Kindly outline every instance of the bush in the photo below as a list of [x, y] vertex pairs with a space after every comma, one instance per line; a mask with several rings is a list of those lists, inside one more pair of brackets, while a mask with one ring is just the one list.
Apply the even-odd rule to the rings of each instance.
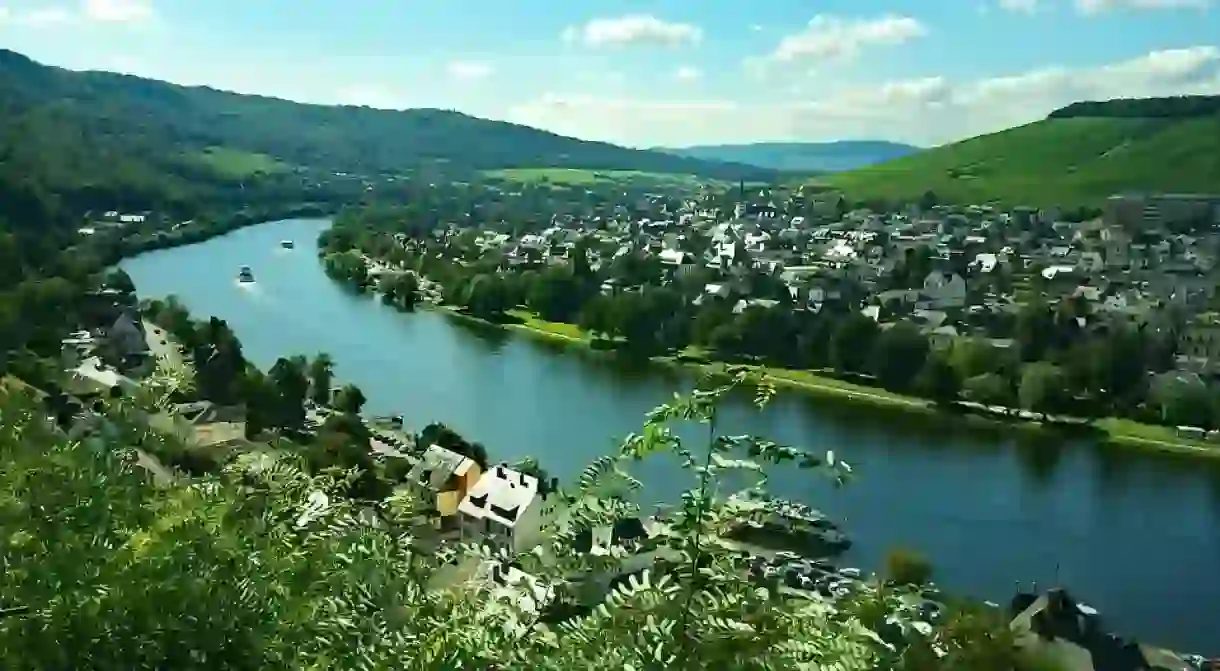
[[886, 580], [894, 584], [919, 586], [930, 582], [933, 572], [933, 567], [927, 559], [912, 551], [899, 548], [888, 553], [885, 564], [885, 572]]

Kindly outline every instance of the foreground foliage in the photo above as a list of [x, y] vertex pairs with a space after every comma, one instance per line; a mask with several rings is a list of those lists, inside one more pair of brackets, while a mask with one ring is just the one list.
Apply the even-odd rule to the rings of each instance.
[[[341, 495], [356, 472], [311, 477], [303, 460], [287, 450], [243, 454], [218, 475], [153, 486], [140, 464], [170, 436], [156, 433], [142, 419], [189, 381], [178, 374], [159, 374], [134, 398], [110, 399], [93, 437], [72, 441], [45, 421], [43, 409], [21, 393], [5, 394], [0, 409], [0, 554], [5, 563], [0, 584], [0, 665], [7, 669], [651, 669], [879, 669], [972, 668], [986, 653], [987, 669], [1011, 666], [1011, 650], [975, 617], [938, 631], [916, 620], [905, 593], [873, 584], [844, 602], [787, 594], [743, 580], [743, 561], [726, 552], [721, 531], [764, 505], [745, 494], [761, 492], [761, 463], [791, 460], [841, 481], [851, 471], [831, 455], [821, 458], [750, 436], [721, 436], [716, 429], [716, 401], [744, 378], [722, 380], [652, 411], [641, 432], [625, 439], [618, 454], [597, 460], [574, 484], [569, 512], [544, 547], [518, 557], [470, 544], [430, 554], [414, 548], [412, 535], [396, 523], [413, 516], [416, 504], [399, 493], [377, 506], [378, 523]], [[593, 611], [556, 623], [540, 617], [533, 597], [515, 587], [447, 578], [481, 562], [514, 563], [537, 578], [539, 590], [565, 594], [571, 578], [615, 564], [622, 549], [598, 558], [575, 553], [570, 542], [579, 530], [639, 512], [621, 496], [604, 495], [638, 487], [624, 469], [629, 462], [660, 453], [677, 454], [697, 480], [660, 536], [679, 558], [665, 571], [644, 572], [618, 588]], [[754, 473], [759, 481], [739, 496], [722, 495], [722, 476], [733, 471]], [[709, 440], [699, 451], [684, 443], [675, 427], [688, 421], [703, 425]]]

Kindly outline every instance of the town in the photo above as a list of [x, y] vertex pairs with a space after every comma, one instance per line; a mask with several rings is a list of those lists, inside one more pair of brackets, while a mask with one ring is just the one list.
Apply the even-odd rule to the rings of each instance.
[[[779, 377], [809, 380], [803, 371], [868, 388], [972, 406], [978, 411], [1045, 420], [1048, 415], [1095, 418], [1116, 439], [1148, 443], [1195, 444], [1217, 438], [1212, 380], [1220, 368], [1214, 264], [1220, 251], [1220, 195], [1115, 195], [1097, 212], [936, 205], [934, 195], [895, 213], [846, 208], [841, 195], [765, 189], [753, 192], [741, 185], [730, 208], [705, 207], [724, 194], [684, 200], [662, 195], [621, 210], [623, 216], [580, 219], [560, 214], [527, 233], [444, 225], [425, 230], [386, 211], [345, 217], [322, 241], [330, 273], [360, 287], [378, 287], [389, 302], [411, 307], [421, 298], [491, 321], [522, 320], [531, 328], [652, 355], [668, 353], [688, 361], [718, 360], [765, 364]], [[631, 209], [653, 211], [654, 217], [632, 219]]]
[[[1053, 413], [1084, 417], [1103, 384], [1126, 384], [1133, 395], [1107, 397], [1107, 412], [1124, 406], [1166, 432], [1134, 435], [1134, 440], [1204, 445], [1214, 437], [1211, 382], [1218, 360], [1212, 267], [1220, 254], [1220, 196], [1114, 196], [1099, 215], [1078, 222], [1051, 211], [923, 204], [898, 212], [846, 209], [838, 196], [804, 202], [800, 190], [778, 200], [768, 188], [749, 193], [742, 184], [729, 212], [686, 199], [672, 209], [662, 196], [649, 203], [657, 218], [584, 221], [558, 215], [538, 231], [520, 233], [443, 226], [415, 231], [407, 220], [368, 229], [361, 211], [345, 213], [321, 241], [328, 271], [343, 281], [379, 290], [386, 302], [404, 309], [421, 302], [502, 323], [521, 313], [527, 327], [548, 331], [567, 322], [582, 331], [651, 355], [676, 347], [683, 362], [727, 358], [796, 368], [788, 350], [813, 348], [800, 320], [833, 317], [841, 322], [823, 331], [821, 374], [901, 393], [952, 394], [952, 401], [1033, 421]], [[172, 454], [142, 446], [139, 461], [159, 482], [205, 474], [231, 461], [264, 454], [280, 435], [301, 443], [313, 468], [354, 467], [378, 474], [349, 490], [357, 499], [395, 501], [397, 513], [371, 503], [360, 510], [366, 523], [409, 528], [416, 546], [435, 553], [452, 544], [476, 542], [517, 555], [550, 546], [548, 538], [571, 536], [571, 552], [589, 557], [617, 556], [599, 571], [568, 574], [562, 590], [537, 582], [519, 562], [461, 561], [434, 578], [439, 589], [460, 585], [479, 594], [509, 584], [538, 618], [564, 611], [585, 612], [644, 571], [663, 572], [679, 560], [665, 543], [669, 517], [662, 511], [582, 530], [572, 496], [536, 463], [491, 463], [486, 449], [435, 423], [412, 435], [402, 418], [361, 418], [362, 392], [335, 384], [326, 359], [284, 358], [264, 376], [246, 373], [237, 338], [217, 319], [197, 323], [174, 299], [141, 302], [120, 270], [87, 296], [81, 329], [62, 341], [63, 386], [44, 398], [56, 421], [73, 439], [102, 440], [106, 402], [135, 394], [164, 368], [194, 362], [204, 390], [193, 399], [176, 390], [173, 402], [146, 416], [149, 425], [182, 437], [190, 449]], [[810, 590], [832, 600], [876, 588], [858, 571], [835, 561], [851, 540], [820, 513], [792, 503], [768, 500], [723, 542], [742, 557], [742, 578], [795, 594]], [[1047, 310], [1046, 328], [1071, 328], [1067, 343], [1044, 342], [1044, 350], [1112, 345], [1122, 333], [1138, 334], [1135, 377], [1150, 376], [1141, 384], [1111, 370], [1085, 371], [1071, 396], [1068, 361], [1021, 359], [1032, 338], [1048, 335], [1023, 325], [1031, 305]], [[1065, 633], [1056, 621], [1090, 611], [1054, 589], [1045, 596], [1021, 593], [1012, 606], [1013, 626], [1031, 637], [1036, 629], [1092, 650], [1128, 648], [1124, 638]], [[936, 621], [945, 605], [930, 583], [910, 606], [921, 620]], [[958, 384], [925, 380], [939, 351], [947, 368], [968, 367]], [[1028, 391], [1027, 371], [1009, 382], [1010, 366], [1045, 366], [1040, 393]], [[1193, 668], [1161, 651], [1145, 647], [1142, 657], [1160, 668]], [[297, 523], [306, 526], [333, 502], [318, 491]], [[927, 581], [912, 559], [890, 568], [915, 585]], [[905, 339], [872, 360], [868, 349], [901, 331]], [[649, 296], [636, 318], [618, 302]], [[144, 215], [105, 214], [105, 222], [139, 223]], [[580, 281], [564, 283], [571, 276], [593, 283], [595, 290], [581, 297]], [[677, 334], [665, 316], [695, 325]], [[910, 358], [900, 373], [883, 361]], [[533, 286], [511, 285], [529, 272]], [[781, 321], [766, 314], [799, 315]]]

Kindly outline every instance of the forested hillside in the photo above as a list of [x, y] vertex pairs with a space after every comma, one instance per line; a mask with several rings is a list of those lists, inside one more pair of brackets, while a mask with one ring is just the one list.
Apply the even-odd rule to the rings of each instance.
[[1220, 96], [1176, 96], [1178, 97], [1135, 99], [1117, 99], [1106, 101], [1092, 101], [1078, 102], [1056, 110], [1049, 115], [1048, 119], [1062, 119], [1078, 117], [1106, 118], [1187, 118], [1216, 116], [1220, 115]]
[[190, 87], [106, 72], [77, 72], [41, 65], [15, 52], [0, 50], [0, 158], [80, 195], [84, 201], [112, 199], [115, 182], [136, 186], [133, 197], [183, 193], [197, 188], [200, 181], [239, 188], [251, 180], [298, 185], [300, 169], [369, 174], [403, 174], [425, 165], [458, 174], [475, 170], [541, 166], [685, 173], [728, 179], [759, 177], [764, 171], [573, 139], [518, 125], [475, 118], [455, 112], [436, 110], [385, 111], [367, 108], [308, 105], [267, 97], [235, 94], [204, 87]]

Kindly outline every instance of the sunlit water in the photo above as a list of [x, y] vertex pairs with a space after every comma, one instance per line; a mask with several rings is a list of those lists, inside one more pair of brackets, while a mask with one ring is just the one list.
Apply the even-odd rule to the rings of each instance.
[[[1014, 435], [973, 430], [951, 421], [917, 419], [783, 392], [763, 413], [753, 411], [746, 397], [730, 401], [721, 425], [726, 433], [753, 432], [818, 451], [832, 449], [853, 463], [860, 477], [839, 491], [807, 473], [783, 469], [773, 474], [772, 492], [817, 506], [844, 522], [857, 542], [849, 558], [872, 569], [894, 545], [912, 548], [933, 560], [942, 584], [985, 598], [1006, 602], [1019, 582], [1064, 583], [1101, 611], [1116, 628], [1162, 645], [1220, 654], [1220, 477], [1200, 462], [1078, 445], [1020, 444]], [[244, 229], [199, 245], [151, 253], [123, 264], [145, 297], [177, 294], [196, 315], [225, 318], [241, 339], [248, 357], [265, 368], [280, 356], [328, 352], [335, 358], [338, 375], [365, 390], [371, 414], [404, 414], [413, 427], [440, 420], [471, 439], [486, 443], [494, 460], [536, 456], [553, 475], [567, 479], [641, 425], [646, 410], [690, 386], [690, 378], [664, 370], [625, 366], [605, 358], [493, 330], [469, 327], [430, 311], [403, 314], [345, 290], [325, 276], [316, 257], [315, 236], [329, 224], [318, 220], [290, 220]], [[640, 464], [646, 500], [671, 500], [689, 482], [673, 462], [662, 460]], [[257, 281], [243, 286], [233, 280], [240, 265], [250, 265]], [[281, 248], [283, 238], [296, 241], [296, 249]]]

